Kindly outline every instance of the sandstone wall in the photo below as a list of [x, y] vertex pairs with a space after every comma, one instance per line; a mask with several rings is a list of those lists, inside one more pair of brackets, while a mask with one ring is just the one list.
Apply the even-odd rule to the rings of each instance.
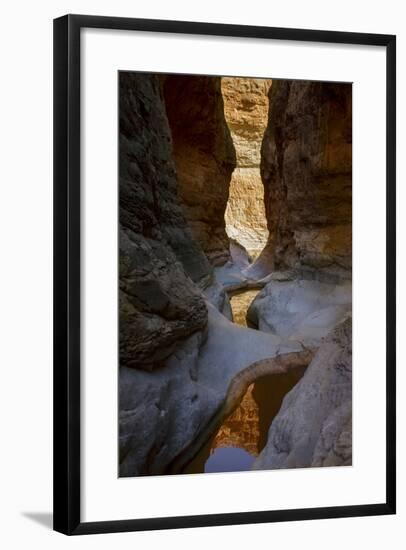
[[265, 202], [270, 236], [268, 248], [277, 268], [298, 267], [302, 266], [336, 272], [349, 271], [351, 267], [352, 169], [352, 89], [350, 84], [340, 84], [304, 81], [274, 81], [270, 93], [270, 108], [268, 128], [263, 140], [261, 170], [265, 191]]
[[260, 173], [260, 158], [261, 144], [268, 119], [268, 94], [272, 81], [264, 79], [240, 78], [223, 77], [221, 86], [224, 102], [224, 110], [227, 123], [235, 146], [237, 157], [237, 166], [232, 175], [227, 209], [225, 214], [227, 234], [244, 246], [252, 257], [256, 257], [263, 248], [267, 242], [268, 232], [263, 198], [264, 191]]
[[225, 231], [224, 213], [228, 198], [231, 175], [236, 163], [234, 147], [224, 115], [223, 101], [221, 91], [220, 77], [190, 76], [175, 75], [163, 77], [163, 91], [167, 115], [173, 139], [173, 153], [179, 184], [179, 191], [186, 216], [195, 239], [199, 242], [212, 264], [222, 266], [229, 258], [228, 238]]
[[161, 364], [186, 337], [205, 328], [207, 321], [207, 310], [203, 299], [195, 283], [203, 288], [211, 279], [211, 268], [199, 245], [193, 240], [177, 196], [177, 181], [172, 157], [170, 133], [158, 79], [154, 75], [121, 73], [120, 78], [120, 271], [120, 365], [151, 370]]

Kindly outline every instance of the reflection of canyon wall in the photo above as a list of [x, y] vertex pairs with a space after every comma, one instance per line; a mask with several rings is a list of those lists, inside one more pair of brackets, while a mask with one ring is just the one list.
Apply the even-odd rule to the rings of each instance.
[[257, 456], [262, 450], [267, 442], [268, 430], [272, 421], [279, 411], [284, 397], [298, 382], [305, 372], [305, 368], [298, 368], [287, 373], [263, 377], [259, 379], [249, 387], [239, 406], [224, 423], [217, 433], [211, 445], [211, 451], [219, 447], [232, 446], [244, 449], [252, 455]]
[[351, 210], [352, 190], [351, 186], [352, 130], [351, 84], [341, 84], [301, 81], [274, 81], [270, 94], [270, 110], [268, 127], [263, 141], [261, 171], [265, 189], [265, 203], [270, 234], [269, 245], [276, 267], [281, 268], [302, 266], [336, 272], [351, 270]]
[[188, 76], [175, 75], [164, 78], [164, 99], [173, 141], [173, 152], [179, 184], [179, 191], [188, 221], [194, 236], [201, 245], [211, 262], [216, 265], [224, 264], [229, 258], [228, 239], [225, 230], [224, 214], [228, 197], [231, 174], [235, 166], [235, 151], [224, 116], [223, 103], [221, 92], [220, 77]]
[[237, 158], [237, 166], [233, 173], [230, 186], [230, 194], [225, 216], [228, 235], [242, 244], [253, 257], [257, 256], [266, 243], [268, 234], [263, 197], [264, 191], [259, 170], [261, 145], [268, 118], [268, 92], [272, 81], [264, 79], [240, 78], [225, 78], [221, 79], [225, 115], [236, 150]]
[[207, 311], [203, 300], [192, 281], [204, 286], [211, 277], [211, 269], [201, 249], [193, 240], [176, 195], [177, 184], [170, 146], [170, 134], [157, 78], [153, 76], [121, 73], [120, 78], [120, 362], [121, 366], [138, 367], [150, 370], [157, 366], [171, 353], [181, 341], [194, 332], [203, 330], [207, 322]]
[[217, 448], [222, 447], [238, 447], [244, 449], [252, 455], [257, 456], [259, 451], [258, 446], [258, 442], [260, 437], [259, 430], [259, 415], [258, 406], [253, 397], [252, 393], [254, 385], [251, 385], [248, 389], [236, 411], [226, 420], [217, 433], [211, 446], [211, 452]]

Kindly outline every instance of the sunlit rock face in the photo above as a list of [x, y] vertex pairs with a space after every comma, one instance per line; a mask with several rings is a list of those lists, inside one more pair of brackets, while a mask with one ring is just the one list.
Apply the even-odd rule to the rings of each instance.
[[236, 163], [233, 142], [225, 119], [221, 89], [220, 77], [190, 76], [174, 75], [163, 78], [163, 89], [165, 105], [173, 142], [173, 154], [179, 184], [178, 188], [185, 214], [195, 238], [200, 244], [213, 265], [223, 265], [229, 258], [229, 244], [225, 229], [224, 213], [228, 198], [231, 175]]
[[229, 199], [225, 215], [227, 234], [241, 244], [253, 258], [257, 256], [267, 242], [268, 232], [263, 198], [264, 190], [260, 174], [260, 156], [261, 144], [268, 119], [268, 93], [272, 80], [244, 78], [233, 78], [223, 77], [221, 84], [224, 102], [224, 110], [226, 119], [237, 154], [237, 166], [233, 173], [230, 186]]
[[302, 81], [274, 81], [271, 89], [269, 121], [262, 147], [261, 173], [265, 189], [265, 204], [270, 235], [268, 247], [275, 266], [282, 269], [302, 266], [334, 272], [347, 272], [351, 271], [352, 165], [352, 96], [350, 84], [344, 84]]

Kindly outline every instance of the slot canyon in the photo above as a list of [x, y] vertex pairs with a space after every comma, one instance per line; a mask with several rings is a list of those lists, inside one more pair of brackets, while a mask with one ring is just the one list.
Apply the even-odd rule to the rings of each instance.
[[130, 476], [352, 465], [352, 260], [352, 90], [350, 84], [234, 77], [173, 75], [121, 72], [119, 76], [119, 476]]

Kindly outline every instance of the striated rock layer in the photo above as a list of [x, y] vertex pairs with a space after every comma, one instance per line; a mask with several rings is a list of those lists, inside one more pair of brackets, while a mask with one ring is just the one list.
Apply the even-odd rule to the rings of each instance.
[[331, 272], [347, 272], [351, 271], [352, 201], [352, 91], [351, 84], [283, 80], [273, 82], [270, 94], [270, 106], [269, 121], [262, 145], [261, 173], [265, 189], [265, 204], [269, 231], [268, 256], [277, 268], [308, 267], [318, 270], [322, 269]]
[[165, 77], [163, 87], [166, 110], [173, 141], [173, 153], [179, 184], [179, 192], [187, 219], [195, 239], [199, 242], [212, 264], [222, 266], [229, 258], [229, 246], [225, 228], [224, 213], [228, 198], [231, 175], [236, 163], [233, 142], [225, 119], [221, 89], [220, 77], [190, 76], [175, 75]]
[[263, 248], [267, 242], [268, 232], [263, 198], [264, 191], [260, 173], [260, 156], [261, 144], [268, 119], [268, 92], [272, 81], [264, 79], [242, 78], [235, 78], [223, 77], [221, 85], [224, 102], [224, 110], [226, 119], [237, 154], [237, 166], [232, 175], [229, 194], [229, 198], [225, 215], [227, 235], [245, 247], [252, 257], [256, 257]]

